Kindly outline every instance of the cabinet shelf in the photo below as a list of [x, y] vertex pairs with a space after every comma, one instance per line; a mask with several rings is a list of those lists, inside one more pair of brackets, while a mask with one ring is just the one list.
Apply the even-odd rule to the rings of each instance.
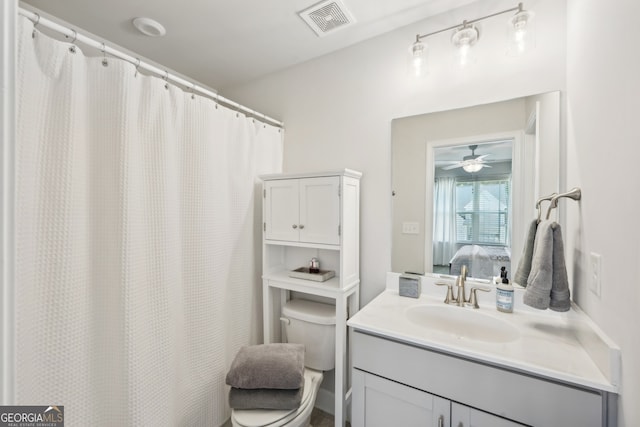
[[341, 249], [339, 245], [333, 245], [317, 243], [297, 242], [286, 241], [274, 240], [265, 240], [264, 243], [265, 245], [284, 246], [294, 247], [309, 248], [321, 249], [337, 251]]
[[[343, 427], [347, 416], [346, 411], [351, 399], [347, 372], [348, 364], [347, 318], [359, 310], [359, 188], [360, 172], [346, 170], [318, 173], [266, 175], [261, 177], [263, 181], [263, 307], [264, 343], [277, 342], [281, 337], [281, 308], [291, 297], [291, 291], [303, 298], [324, 297], [334, 301], [336, 315], [334, 409], [335, 427]], [[322, 269], [335, 271], [335, 276], [323, 282], [303, 279], [289, 276], [290, 271], [307, 265], [312, 258], [318, 258]]]
[[340, 277], [334, 277], [323, 282], [319, 282], [291, 277], [289, 277], [288, 270], [282, 270], [263, 275], [263, 280], [268, 280], [270, 286], [282, 289], [335, 298], [336, 295], [350, 292], [354, 287], [358, 286], [359, 282], [355, 282], [341, 286]]

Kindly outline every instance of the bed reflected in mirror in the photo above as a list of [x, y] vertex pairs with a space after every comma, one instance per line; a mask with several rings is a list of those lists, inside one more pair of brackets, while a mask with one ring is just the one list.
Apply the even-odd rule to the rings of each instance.
[[513, 138], [486, 141], [476, 141], [472, 139], [469, 145], [458, 145], [438, 147], [434, 150], [433, 219], [432, 264], [432, 273], [459, 275], [463, 265], [467, 265], [469, 277], [484, 278], [499, 276], [502, 267], [511, 272], [511, 220], [512, 216], [511, 187]]

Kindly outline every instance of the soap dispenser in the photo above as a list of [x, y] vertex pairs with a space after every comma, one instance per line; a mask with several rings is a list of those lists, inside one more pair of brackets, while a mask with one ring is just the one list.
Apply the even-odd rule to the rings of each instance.
[[501, 283], [497, 284], [496, 295], [496, 307], [498, 311], [509, 313], [513, 313], [514, 299], [514, 288], [509, 282], [507, 275], [506, 267], [502, 266], [501, 269]]

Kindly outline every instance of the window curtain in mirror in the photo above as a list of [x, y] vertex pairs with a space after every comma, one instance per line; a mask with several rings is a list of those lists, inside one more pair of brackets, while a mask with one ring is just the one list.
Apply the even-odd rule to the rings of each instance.
[[166, 84], [162, 79], [138, 74], [133, 65], [110, 57], [105, 67], [101, 57], [85, 57], [79, 46], [73, 54], [69, 45], [38, 33], [32, 38], [33, 24], [20, 17], [17, 75], [18, 106], [16, 247], [17, 404], [64, 405], [66, 426], [219, 426], [228, 418], [226, 372], [239, 347], [262, 341], [261, 292], [261, 194], [258, 174], [281, 172], [282, 138], [279, 130]]
[[433, 265], [448, 265], [456, 251], [456, 199], [455, 195], [456, 187], [456, 179], [453, 177], [440, 177], [435, 179], [434, 191], [433, 242]]

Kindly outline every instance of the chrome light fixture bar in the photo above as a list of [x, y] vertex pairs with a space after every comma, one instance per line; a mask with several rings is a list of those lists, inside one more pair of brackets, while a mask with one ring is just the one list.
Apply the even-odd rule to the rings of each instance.
[[427, 44], [422, 42], [422, 39], [448, 31], [454, 30], [451, 40], [453, 45], [458, 49], [461, 66], [467, 65], [470, 48], [476, 44], [480, 36], [478, 29], [473, 25], [477, 22], [510, 12], [516, 12], [509, 20], [509, 53], [518, 54], [526, 50], [528, 35], [534, 15], [531, 11], [524, 10], [523, 3], [519, 3], [518, 6], [474, 19], [470, 20], [465, 20], [460, 24], [452, 26], [436, 31], [424, 34], [417, 34], [415, 42], [411, 45], [409, 49], [415, 73], [419, 75], [423, 73], [426, 65], [426, 56], [428, 48]]

